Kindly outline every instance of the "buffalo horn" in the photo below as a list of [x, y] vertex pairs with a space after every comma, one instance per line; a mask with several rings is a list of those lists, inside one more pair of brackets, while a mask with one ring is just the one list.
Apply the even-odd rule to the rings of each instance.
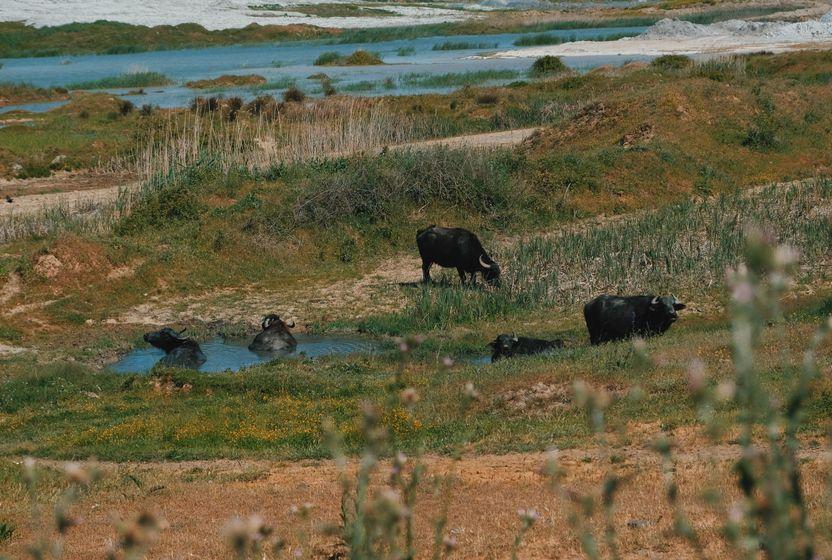
[[487, 263], [483, 260], [483, 256], [481, 255], [479, 258], [479, 262], [482, 267], [488, 269], [490, 269], [492, 265], [491, 265]]

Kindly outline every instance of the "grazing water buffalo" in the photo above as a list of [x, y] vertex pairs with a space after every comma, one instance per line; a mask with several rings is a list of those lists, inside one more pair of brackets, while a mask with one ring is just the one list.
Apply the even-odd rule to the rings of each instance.
[[196, 341], [188, 337], [183, 337], [185, 330], [177, 332], [167, 326], [159, 331], [146, 333], [143, 338], [149, 344], [164, 351], [166, 354], [159, 362], [164, 365], [196, 369], [206, 362], [207, 358]]
[[291, 352], [296, 348], [297, 344], [296, 340], [290, 332], [288, 328], [294, 328], [296, 324], [292, 321], [288, 326], [277, 314], [269, 314], [262, 320], [262, 332], [257, 335], [249, 346], [249, 349], [254, 352]]
[[588, 302], [584, 307], [584, 315], [590, 338], [591, 344], [596, 345], [601, 343], [626, 339], [636, 335], [646, 337], [664, 333], [678, 318], [678, 311], [687, 307], [672, 296], [659, 297], [652, 295], [645, 295], [622, 297], [602, 295]]
[[530, 355], [548, 352], [562, 348], [564, 344], [562, 340], [547, 340], [523, 337], [518, 337], [513, 335], [501, 334], [493, 341], [487, 345], [493, 349], [491, 361], [495, 362], [503, 358], [509, 358], [518, 355]]
[[480, 271], [485, 281], [493, 285], [499, 284], [500, 268], [489, 256], [485, 251], [476, 235], [464, 229], [458, 228], [445, 228], [432, 225], [427, 228], [418, 230], [416, 240], [422, 261], [423, 279], [424, 283], [430, 283], [430, 268], [434, 263], [447, 268], [456, 268], [462, 283], [466, 282], [465, 273], [470, 274], [471, 282], [475, 284], [475, 274]]

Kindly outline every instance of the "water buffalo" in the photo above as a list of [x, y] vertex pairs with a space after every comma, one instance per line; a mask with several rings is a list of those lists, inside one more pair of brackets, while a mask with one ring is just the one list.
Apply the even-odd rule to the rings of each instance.
[[493, 349], [491, 361], [495, 362], [503, 358], [508, 358], [519, 355], [530, 355], [544, 353], [563, 348], [564, 344], [562, 340], [547, 340], [524, 337], [518, 337], [513, 335], [501, 334], [493, 341], [487, 345]]
[[422, 262], [423, 279], [424, 283], [430, 283], [430, 267], [435, 263], [443, 267], [457, 269], [461, 281], [464, 285], [466, 281], [465, 273], [470, 274], [471, 282], [475, 284], [475, 276], [477, 272], [481, 273], [485, 281], [493, 285], [499, 284], [500, 268], [485, 251], [476, 235], [464, 229], [458, 228], [445, 228], [432, 225], [427, 228], [418, 230], [416, 240]]
[[197, 369], [206, 362], [207, 358], [196, 341], [188, 337], [183, 337], [185, 330], [177, 332], [167, 327], [158, 331], [146, 333], [143, 338], [149, 344], [164, 351], [166, 355], [161, 359], [159, 363], [170, 366]]
[[262, 322], [262, 332], [257, 335], [249, 346], [249, 349], [254, 352], [291, 352], [296, 348], [297, 344], [296, 340], [290, 332], [288, 328], [294, 328], [295, 324], [293, 321], [289, 324], [285, 323], [277, 314], [270, 314], [265, 316]]
[[678, 311], [687, 307], [672, 296], [659, 297], [652, 295], [644, 295], [624, 297], [602, 295], [588, 302], [584, 307], [584, 316], [592, 345], [625, 339], [635, 336], [646, 337], [663, 333], [678, 319]]

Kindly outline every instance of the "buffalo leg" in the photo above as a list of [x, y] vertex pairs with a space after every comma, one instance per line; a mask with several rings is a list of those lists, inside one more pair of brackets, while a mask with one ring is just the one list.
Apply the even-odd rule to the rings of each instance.
[[431, 262], [423, 261], [422, 267], [423, 275], [423, 283], [427, 284], [431, 283], [430, 270], [432, 264]]
[[458, 274], [460, 278], [461, 284], [464, 285], [466, 284], [466, 280], [465, 271], [461, 268], [457, 268]]

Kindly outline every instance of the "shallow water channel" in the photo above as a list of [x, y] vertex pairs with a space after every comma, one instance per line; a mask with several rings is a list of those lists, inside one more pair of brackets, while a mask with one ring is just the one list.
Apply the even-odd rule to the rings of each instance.
[[[238, 95], [247, 100], [261, 94], [279, 94], [292, 82], [311, 95], [321, 95], [320, 82], [309, 77], [322, 71], [330, 76], [339, 92], [348, 92], [359, 83], [367, 86], [351, 90], [360, 95], [405, 95], [417, 93], [453, 91], [459, 86], [444, 86], [406, 78], [415, 75], [424, 76], [481, 71], [512, 71], [516, 74], [486, 82], [495, 85], [523, 78], [534, 59], [493, 59], [471, 58], [484, 52], [517, 48], [514, 41], [536, 33], [506, 34], [428, 37], [368, 43], [334, 44], [323, 41], [304, 41], [258, 45], [248, 45], [148, 52], [114, 55], [94, 55], [9, 59], [1, 59], [0, 81], [28, 83], [40, 87], [58, 86], [62, 87], [137, 71], [159, 72], [171, 79], [173, 85], [144, 88], [143, 95], [130, 95], [130, 90], [117, 88], [102, 90], [123, 96], [138, 105], [149, 104], [165, 108], [186, 106], [196, 95]], [[324, 52], [334, 51], [345, 55], [362, 48], [377, 53], [386, 61], [384, 65], [356, 67], [314, 67], [314, 60]], [[187, 81], [214, 78], [224, 74], [259, 74], [270, 82], [264, 87], [225, 88], [200, 91], [183, 87]], [[644, 31], [645, 27], [566, 29], [545, 32], [566, 40], [596, 40], [615, 35], [634, 35]], [[602, 65], [616, 65], [643, 57], [585, 56], [563, 58], [566, 64], [580, 72]], [[40, 103], [1, 107], [0, 113], [21, 109], [37, 112], [49, 110], [66, 102]], [[447, 50], [443, 47], [448, 42], [467, 47]], [[395, 87], [384, 87], [385, 81]]]
[[[357, 337], [312, 335], [295, 335], [298, 345], [294, 352], [286, 354], [270, 353], [257, 353], [250, 351], [247, 347], [249, 340], [226, 340], [219, 338], [206, 342], [201, 342], [200, 346], [208, 360], [199, 368], [199, 372], [212, 373], [229, 371], [236, 372], [243, 368], [276, 360], [306, 358], [314, 359], [326, 356], [340, 356], [356, 354], [372, 354], [380, 351], [382, 346], [379, 342]], [[164, 355], [164, 351], [154, 348], [142, 348], [133, 350], [116, 362], [109, 365], [108, 369], [117, 373], [145, 373], [151, 370]]]

